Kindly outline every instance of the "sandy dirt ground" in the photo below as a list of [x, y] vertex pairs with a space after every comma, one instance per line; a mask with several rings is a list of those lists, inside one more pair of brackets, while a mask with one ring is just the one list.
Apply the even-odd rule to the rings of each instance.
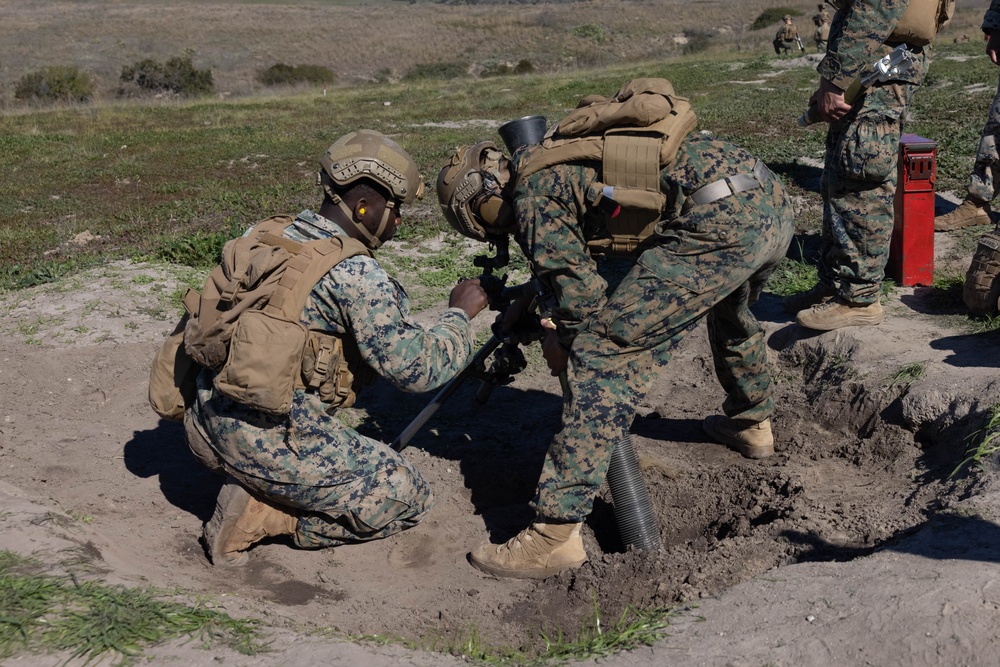
[[[312, 630], [358, 635], [440, 638], [439, 644], [475, 631], [487, 643], [532, 649], [540, 632], [573, 634], [594, 620], [595, 602], [606, 625], [630, 607], [678, 607], [672, 630], [655, 647], [618, 655], [600, 664], [780, 665], [825, 664], [987, 664], [994, 659], [999, 631], [996, 503], [991, 474], [952, 474], [991, 406], [1000, 402], [998, 336], [944, 328], [922, 287], [899, 289], [887, 304], [888, 319], [882, 326], [806, 336], [780, 308], [780, 299], [767, 293], [755, 309], [767, 328], [777, 380], [776, 457], [754, 462], [708, 440], [699, 424], [722, 403], [703, 326], [692, 332], [638, 410], [632, 433], [664, 546], [654, 552], [623, 550], [606, 487], [584, 529], [590, 561], [578, 570], [538, 582], [500, 580], [480, 574], [466, 563], [466, 553], [484, 540], [503, 541], [523, 526], [548, 439], [558, 424], [559, 388], [537, 360], [509, 386], [497, 389], [485, 407], [474, 403], [474, 385], [461, 388], [406, 449], [433, 486], [437, 504], [420, 527], [379, 542], [319, 551], [302, 551], [279, 539], [255, 547], [245, 569], [215, 569], [207, 562], [199, 537], [222, 481], [200, 467], [186, 448], [179, 425], [158, 420], [146, 404], [147, 365], [174, 316], [155, 305], [174, 289], [176, 272], [166, 267], [116, 263], [55, 285], [0, 296], [0, 533], [0, 548], [34, 555], [58, 569], [82, 563], [111, 583], [186, 589], [234, 615], [264, 618], [274, 635], [271, 652], [253, 657], [178, 642], [147, 653], [156, 660], [247, 665], [302, 663], [308, 655], [333, 663], [362, 660], [367, 664], [450, 664], [447, 656], [303, 635]], [[399, 433], [429, 400], [377, 385], [347, 417], [386, 442]], [[8, 664], [45, 664], [35, 655]], [[899, 375], [906, 367], [922, 369], [918, 378]]]

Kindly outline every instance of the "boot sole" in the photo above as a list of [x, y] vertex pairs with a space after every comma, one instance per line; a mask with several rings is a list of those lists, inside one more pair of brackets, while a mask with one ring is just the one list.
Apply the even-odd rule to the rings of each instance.
[[703, 423], [703, 430], [714, 440], [736, 451], [747, 458], [754, 459], [759, 459], [771, 456], [775, 453], [773, 443], [769, 445], [752, 445], [744, 442], [726, 433], [716, 430], [713, 426], [713, 421], [707, 418]]
[[213, 565], [225, 567], [238, 567], [246, 565], [249, 560], [249, 555], [245, 552], [222, 553], [220, 545], [227, 541], [229, 532], [234, 528], [238, 518], [242, 515], [251, 500], [250, 494], [237, 483], [228, 480], [223, 486], [216, 501], [216, 507], [212, 517], [204, 526], [203, 535], [210, 559]]

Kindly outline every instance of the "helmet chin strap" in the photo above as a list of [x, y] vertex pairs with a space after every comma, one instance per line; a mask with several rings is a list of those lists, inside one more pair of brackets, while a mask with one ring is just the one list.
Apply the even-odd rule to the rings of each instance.
[[351, 221], [366, 241], [366, 245], [373, 250], [377, 250], [383, 243], [380, 238], [387, 228], [391, 214], [397, 204], [393, 201], [387, 201], [384, 210], [380, 223], [374, 235], [362, 224], [355, 220], [354, 211], [346, 205], [342, 198], [326, 185], [324, 189], [331, 200], [341, 211], [345, 215], [346, 219]]

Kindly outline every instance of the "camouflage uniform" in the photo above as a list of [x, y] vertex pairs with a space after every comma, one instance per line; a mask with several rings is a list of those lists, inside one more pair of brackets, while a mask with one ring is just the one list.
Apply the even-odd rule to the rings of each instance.
[[761, 421], [770, 416], [773, 406], [763, 330], [749, 309], [772, 270], [784, 258], [793, 233], [794, 222], [790, 202], [779, 180], [767, 171], [762, 187], [734, 194], [707, 204], [685, 207], [686, 198], [699, 188], [722, 177], [751, 173], [756, 161], [745, 149], [720, 141], [691, 135], [681, 144], [675, 163], [661, 173], [661, 189], [669, 198], [663, 221], [658, 225], [656, 243], [643, 252], [624, 280], [608, 295], [608, 285], [586, 247], [586, 241], [604, 235], [604, 217], [587, 205], [586, 190], [598, 177], [595, 164], [564, 164], [545, 169], [524, 179], [514, 193], [518, 241], [536, 276], [551, 290], [557, 303], [553, 312], [560, 344], [570, 351], [567, 392], [560, 431], [550, 445], [533, 504], [539, 517], [580, 522], [590, 513], [594, 496], [605, 477], [612, 449], [630, 427], [636, 406], [667, 362], [675, 345], [706, 315], [717, 375], [728, 396], [723, 407], [728, 416]]
[[[279, 417], [253, 410], [217, 392], [212, 385], [213, 372], [206, 369], [200, 374], [198, 396], [185, 421], [190, 445], [196, 456], [209, 467], [232, 475], [244, 486], [282, 505], [302, 510], [293, 539], [299, 547], [314, 548], [384, 537], [417, 524], [431, 507], [431, 487], [408, 461], [385, 444], [368, 438], [343, 424], [314, 393], [296, 390], [290, 415]], [[473, 346], [468, 316], [459, 308], [450, 308], [428, 330], [410, 321], [408, 296], [372, 257], [357, 256], [340, 261], [313, 289], [300, 320], [309, 327], [353, 337], [365, 362], [399, 389], [416, 392], [432, 390], [446, 382], [465, 365]], [[310, 211], [303, 211], [285, 231], [285, 236], [299, 242], [344, 233], [336, 224]]]
[[831, 17], [823, 5], [818, 5], [818, 12], [812, 18], [815, 28], [813, 37], [817, 48], [817, 52], [824, 53], [826, 50], [829, 37]]
[[[1000, 84], [998, 84], [998, 91], [992, 102], [987, 120], [982, 133], [968, 187], [968, 194], [979, 201], [991, 202], [997, 195], [996, 173], [1000, 166], [1000, 156], [997, 145], [1000, 140]], [[993, 0], [984, 17], [982, 29], [987, 34], [1000, 28], [1000, 0]]]
[[798, 34], [797, 29], [793, 23], [783, 23], [779, 29], [773, 42], [775, 53], [779, 55], [789, 53], [793, 46], [797, 46], [796, 41]]
[[[821, 184], [824, 207], [821, 259], [819, 270], [821, 284], [836, 291], [845, 301], [857, 304], [872, 304], [877, 300], [887, 260], [894, 219], [893, 200], [896, 186], [898, 148], [903, 118], [913, 93], [925, 74], [926, 55], [917, 48], [916, 62], [900, 79], [874, 85], [841, 120], [830, 124], [826, 140], [825, 164]], [[826, 56], [817, 68], [821, 76], [843, 90], [868, 66], [897, 45], [885, 43], [910, 0], [855, 0], [851, 5], [836, 13]]]

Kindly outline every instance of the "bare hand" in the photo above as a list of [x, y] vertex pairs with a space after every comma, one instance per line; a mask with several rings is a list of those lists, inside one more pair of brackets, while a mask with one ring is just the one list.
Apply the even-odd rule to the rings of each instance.
[[994, 65], [1000, 65], [998, 61], [998, 51], [1000, 51], [1000, 31], [995, 32], [991, 31], [988, 37], [986, 49], [986, 53]]
[[826, 79], [821, 79], [819, 89], [811, 96], [809, 101], [810, 105], [815, 104], [821, 118], [827, 122], [833, 122], [840, 119], [848, 113], [852, 107], [844, 101], [844, 92]]
[[475, 279], [463, 280], [452, 289], [449, 300], [449, 307], [455, 308], [459, 308], [465, 311], [470, 319], [474, 318], [477, 315], [487, 306], [488, 302], [486, 292], [482, 289], [479, 279]]
[[545, 337], [542, 341], [542, 348], [543, 356], [553, 376], [557, 376], [567, 369], [568, 361], [568, 351], [563, 348], [559, 343], [555, 329], [549, 329]]

